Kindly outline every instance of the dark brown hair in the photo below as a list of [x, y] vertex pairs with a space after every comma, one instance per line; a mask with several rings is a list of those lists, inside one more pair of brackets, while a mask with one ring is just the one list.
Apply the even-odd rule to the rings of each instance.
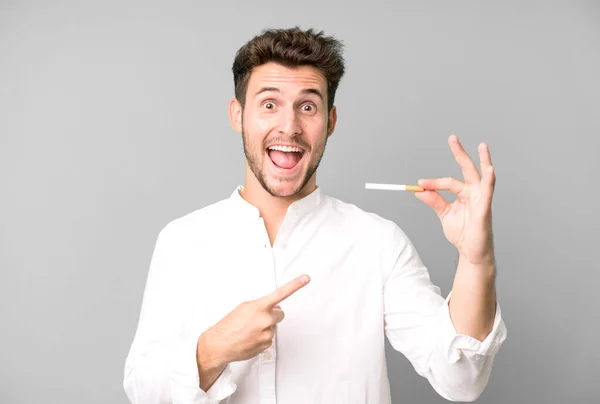
[[245, 103], [248, 83], [252, 69], [269, 62], [275, 62], [288, 67], [292, 67], [308, 65], [316, 68], [322, 72], [327, 82], [327, 98], [329, 111], [333, 107], [336, 90], [345, 71], [345, 64], [342, 55], [342, 42], [330, 36], [325, 36], [323, 32], [316, 32], [312, 29], [302, 30], [298, 27], [286, 29], [268, 29], [253, 38], [238, 50], [232, 68], [234, 78], [235, 96], [243, 107]]

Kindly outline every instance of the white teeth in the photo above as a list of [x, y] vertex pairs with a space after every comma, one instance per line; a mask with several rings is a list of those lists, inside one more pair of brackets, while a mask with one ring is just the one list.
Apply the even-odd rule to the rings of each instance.
[[275, 145], [268, 148], [270, 150], [275, 150], [285, 152], [302, 152], [302, 149], [301, 149], [297, 147], [287, 146], [283, 146]]

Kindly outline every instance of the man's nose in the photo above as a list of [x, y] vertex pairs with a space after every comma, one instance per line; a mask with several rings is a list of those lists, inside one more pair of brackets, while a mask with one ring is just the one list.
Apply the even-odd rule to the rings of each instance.
[[302, 130], [299, 118], [295, 110], [291, 109], [285, 109], [287, 110], [281, 111], [279, 123], [279, 133], [289, 136], [295, 136], [301, 134]]

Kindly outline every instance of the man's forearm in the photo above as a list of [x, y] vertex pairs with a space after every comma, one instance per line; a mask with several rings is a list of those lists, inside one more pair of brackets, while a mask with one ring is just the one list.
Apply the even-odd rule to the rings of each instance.
[[483, 341], [492, 330], [496, 307], [495, 281], [496, 273], [495, 264], [491, 263], [479, 265], [473, 265], [464, 257], [460, 256], [449, 305], [450, 315], [457, 333], [467, 335], [477, 339]]
[[226, 367], [227, 363], [224, 363], [217, 358], [214, 352], [212, 352], [207, 340], [206, 334], [202, 334], [199, 338], [197, 349], [196, 357], [200, 382], [200, 387], [204, 392], [208, 391], [218, 378]]

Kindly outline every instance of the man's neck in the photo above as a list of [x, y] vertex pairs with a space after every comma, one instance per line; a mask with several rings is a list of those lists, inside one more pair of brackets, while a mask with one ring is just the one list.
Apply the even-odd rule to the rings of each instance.
[[251, 172], [246, 175], [246, 182], [240, 194], [243, 199], [258, 209], [266, 225], [272, 243], [273, 243], [289, 207], [292, 203], [305, 197], [311, 193], [316, 189], [316, 181], [314, 175], [301, 192], [295, 195], [287, 197], [277, 197], [272, 195], [264, 189], [258, 180], [254, 176]]
[[305, 197], [311, 193], [316, 189], [316, 185], [310, 183], [299, 193], [293, 196], [285, 197], [277, 197], [272, 195], [265, 190], [260, 183], [247, 180], [240, 194], [246, 201], [257, 208], [260, 212], [260, 216], [269, 221], [282, 221], [290, 205], [296, 201]]

